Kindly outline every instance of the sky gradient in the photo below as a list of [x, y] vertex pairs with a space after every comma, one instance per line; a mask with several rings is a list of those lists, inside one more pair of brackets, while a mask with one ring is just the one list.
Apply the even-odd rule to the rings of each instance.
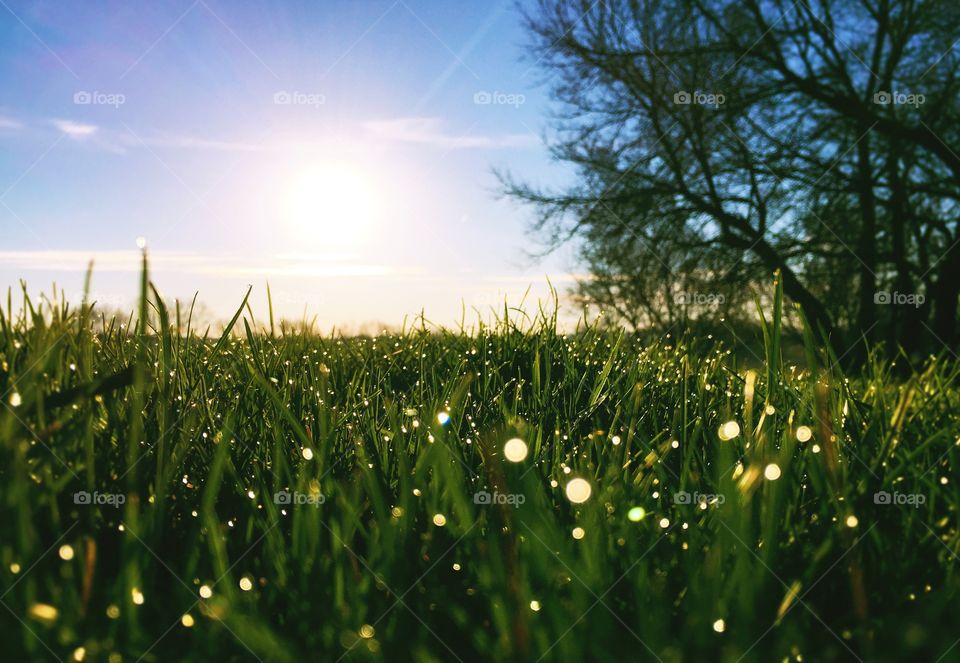
[[527, 231], [531, 211], [498, 198], [493, 168], [506, 168], [539, 184], [562, 183], [570, 174], [550, 161], [542, 139], [549, 109], [541, 71], [523, 49], [528, 40], [513, 2], [468, 2], [418, 0], [234, 3], [200, 0], [163, 2], [0, 2], [0, 284], [6, 288], [25, 278], [34, 294], [56, 283], [77, 302], [87, 261], [96, 259], [93, 292], [102, 303], [127, 309], [136, 291], [137, 239], [146, 238], [155, 281], [165, 297], [189, 300], [196, 291], [214, 316], [228, 316], [252, 283], [255, 309], [264, 311], [267, 280], [281, 316], [316, 316], [321, 325], [395, 324], [423, 309], [432, 320], [449, 324], [459, 317], [462, 305], [484, 308], [507, 297], [514, 303], [530, 285], [532, 300], [546, 292], [546, 275], [561, 289], [570, 285], [573, 262], [569, 249], [536, 261], [526, 253], [539, 247]]

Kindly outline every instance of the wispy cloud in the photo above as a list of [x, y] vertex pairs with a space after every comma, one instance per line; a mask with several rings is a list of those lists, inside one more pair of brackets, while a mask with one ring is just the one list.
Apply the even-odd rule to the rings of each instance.
[[[227, 277], [372, 277], [385, 276], [435, 283], [438, 275], [419, 268], [408, 267], [400, 268], [357, 261], [358, 254], [317, 254], [289, 253], [266, 256], [234, 255], [213, 255], [182, 251], [150, 251], [149, 258], [151, 270], [158, 273], [169, 272], [209, 275]], [[142, 268], [142, 256], [139, 250], [76, 250], [0, 250], [0, 269], [63, 272], [82, 272], [87, 270], [92, 259], [95, 273], [138, 273]], [[484, 276], [478, 282], [466, 276], [465, 284], [472, 283], [475, 290], [495, 286], [527, 288], [533, 285], [544, 285], [548, 281], [554, 285], [567, 284], [591, 278], [589, 274], [570, 272], [551, 272], [553, 273], [497, 274]]]
[[592, 279], [591, 275], [586, 273], [566, 272], [555, 272], [553, 273], [514, 275], [494, 275], [485, 277], [484, 280], [489, 282], [519, 285], [526, 285], [543, 281], [547, 281], [555, 285], [562, 284], [569, 284]]
[[23, 128], [23, 124], [16, 120], [11, 118], [0, 115], [0, 130], [18, 130]]
[[252, 152], [279, 151], [275, 146], [235, 141], [217, 140], [207, 138], [184, 135], [177, 135], [162, 133], [147, 133], [143, 135], [133, 134], [129, 132], [120, 135], [121, 142], [127, 147], [139, 147], [144, 146], [199, 150], [205, 150], [229, 152]]
[[[383, 276], [394, 275], [398, 272], [392, 267], [377, 264], [355, 263], [343, 260], [340, 256], [320, 256], [312, 258], [306, 256], [288, 257], [213, 256], [186, 252], [156, 251], [150, 253], [150, 263], [152, 271], [200, 274], [230, 277], [342, 277]], [[141, 254], [135, 250], [88, 251], [83, 250], [0, 250], [0, 264], [5, 268], [62, 272], [85, 271], [93, 259], [95, 272], [136, 273], [141, 269]]]
[[59, 130], [71, 138], [76, 139], [83, 139], [88, 137], [97, 132], [98, 126], [75, 122], [71, 120], [62, 120], [56, 119], [51, 122]]
[[[94, 147], [123, 154], [132, 149], [157, 147], [201, 151], [278, 154], [310, 152], [328, 146], [330, 142], [319, 136], [311, 139], [282, 137], [257, 142], [143, 130], [115, 130], [68, 119], [52, 119], [48, 123], [70, 138], [79, 141], [95, 138], [88, 143]], [[365, 121], [360, 124], [363, 137], [371, 141], [415, 144], [446, 149], [498, 149], [535, 146], [540, 144], [540, 139], [531, 133], [486, 135], [469, 132], [459, 134], [445, 130], [442, 119], [434, 117], [403, 117]], [[15, 119], [0, 114], [0, 130], [20, 130], [25, 126]]]
[[472, 148], [491, 149], [529, 146], [539, 144], [539, 139], [531, 134], [510, 134], [495, 136], [478, 135], [469, 133], [461, 134], [450, 133], [444, 130], [442, 119], [433, 117], [407, 117], [364, 122], [364, 128], [380, 140], [425, 144], [450, 149], [468, 149]]

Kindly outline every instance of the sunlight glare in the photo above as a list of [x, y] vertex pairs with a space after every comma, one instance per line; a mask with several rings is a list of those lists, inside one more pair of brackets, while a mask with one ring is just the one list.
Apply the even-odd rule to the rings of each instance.
[[294, 174], [288, 182], [283, 203], [286, 219], [299, 240], [308, 242], [317, 241], [340, 247], [354, 246], [362, 242], [365, 235], [369, 235], [377, 215], [378, 190], [363, 170], [347, 162], [338, 162], [309, 166]]

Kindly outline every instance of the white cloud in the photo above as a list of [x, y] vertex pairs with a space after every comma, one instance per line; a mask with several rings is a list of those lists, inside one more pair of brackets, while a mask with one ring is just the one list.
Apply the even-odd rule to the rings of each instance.
[[484, 277], [486, 281], [497, 283], [510, 283], [522, 285], [527, 285], [541, 281], [548, 281], [554, 285], [575, 283], [581, 281], [592, 279], [592, 275], [587, 273], [565, 272], [556, 272], [552, 273], [515, 275], [495, 275]]
[[[255, 142], [216, 139], [206, 137], [151, 131], [135, 132], [128, 127], [126, 132], [106, 129], [101, 131], [99, 127], [66, 120], [54, 120], [53, 125], [73, 139], [84, 139], [96, 134], [98, 145], [111, 147], [115, 152], [124, 152], [130, 149], [162, 147], [176, 149], [227, 152], [275, 154], [295, 154], [329, 148], [330, 142], [320, 137], [275, 137], [271, 140]], [[497, 149], [538, 145], [541, 140], [532, 134], [479, 135], [471, 133], [459, 134], [445, 130], [441, 119], [430, 117], [406, 117], [365, 121], [361, 125], [367, 140], [417, 144], [448, 149]]]
[[[397, 270], [385, 265], [345, 262], [340, 257], [291, 259], [286, 257], [215, 256], [173, 251], [153, 251], [149, 257], [151, 270], [155, 272], [175, 272], [230, 277], [272, 276], [311, 277], [371, 277], [395, 275]], [[142, 267], [140, 251], [133, 250], [85, 251], [81, 250], [0, 250], [0, 263], [4, 268], [30, 270], [71, 272], [86, 271], [92, 259], [94, 262], [94, 272], [137, 273]]]
[[125, 146], [133, 148], [145, 146], [154, 147], [162, 147], [233, 152], [257, 152], [270, 151], [270, 146], [266, 146], [243, 142], [214, 140], [190, 136], [166, 134], [157, 134], [153, 133], [141, 136], [129, 131], [119, 137]]
[[0, 116], [0, 130], [18, 130], [23, 128], [23, 124], [14, 119], [2, 116]]
[[449, 149], [484, 148], [491, 149], [513, 147], [522, 147], [539, 144], [539, 139], [531, 134], [510, 134], [499, 136], [488, 136], [468, 134], [459, 135], [444, 131], [441, 119], [433, 117], [407, 117], [373, 121], [364, 122], [364, 128], [380, 140], [426, 144]]
[[[91, 259], [95, 261], [95, 270], [99, 272], [135, 272], [141, 269], [141, 257], [138, 251], [113, 250], [109, 251], [59, 250], [0, 250], [0, 263], [7, 267], [30, 270], [70, 271], [85, 271]], [[158, 257], [151, 257], [151, 264], [159, 262], [185, 268], [190, 263], [202, 264], [202, 259], [189, 254], [170, 252]]]
[[78, 139], [84, 139], [94, 134], [98, 130], [98, 126], [79, 123], [69, 120], [52, 120], [52, 124], [62, 132], [71, 138]]

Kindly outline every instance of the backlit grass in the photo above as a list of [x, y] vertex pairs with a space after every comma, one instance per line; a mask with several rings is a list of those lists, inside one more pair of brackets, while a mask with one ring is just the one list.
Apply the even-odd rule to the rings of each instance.
[[128, 320], [101, 320], [94, 307], [10, 302], [0, 318], [0, 631], [7, 660], [175, 661], [498, 660], [824, 661], [843, 660], [960, 660], [957, 592], [960, 404], [955, 363], [932, 358], [905, 380], [880, 360], [847, 377], [811, 337], [804, 363], [785, 366], [780, 353], [779, 306], [765, 313], [766, 352], [746, 371], [728, 349], [682, 336], [652, 342], [587, 326], [563, 335], [549, 313], [532, 320], [506, 309], [495, 324], [467, 331], [439, 331], [424, 324], [374, 337], [330, 338], [254, 318], [245, 304], [222, 336], [193, 328], [188, 306], [164, 307], [145, 279], [142, 309]]

